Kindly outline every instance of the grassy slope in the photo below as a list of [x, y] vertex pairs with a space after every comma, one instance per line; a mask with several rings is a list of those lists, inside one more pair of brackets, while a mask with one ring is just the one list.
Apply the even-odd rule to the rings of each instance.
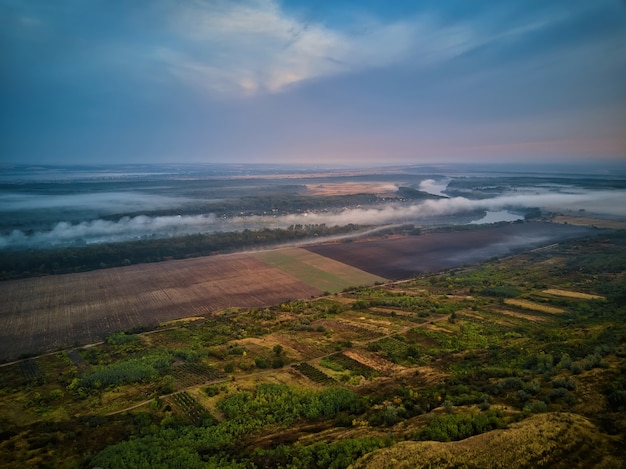
[[497, 430], [456, 442], [401, 442], [391, 447], [378, 450], [365, 456], [353, 465], [353, 469], [417, 469], [434, 467], [443, 469], [464, 467], [487, 468], [498, 467], [512, 469], [549, 467], [554, 468], [589, 467], [612, 469], [626, 467], [625, 463], [618, 457], [606, 453], [609, 446], [618, 444], [618, 439], [600, 433], [597, 427], [584, 417], [569, 413], [546, 413], [532, 416], [520, 422], [513, 424], [507, 430]]

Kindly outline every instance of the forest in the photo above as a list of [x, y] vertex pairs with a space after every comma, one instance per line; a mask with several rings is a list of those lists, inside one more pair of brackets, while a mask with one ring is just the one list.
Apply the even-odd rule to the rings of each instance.
[[353, 233], [365, 227], [355, 225], [337, 226], [330, 227], [323, 224], [293, 225], [285, 229], [273, 229], [249, 230], [190, 235], [160, 239], [144, 239], [133, 241], [115, 243], [95, 244], [73, 247], [66, 247], [12, 251], [7, 249], [0, 258], [0, 280], [46, 275], [78, 272], [150, 262], [158, 262], [170, 259], [179, 259], [231, 252], [238, 249], [272, 246], [281, 243], [287, 243], [336, 235]]

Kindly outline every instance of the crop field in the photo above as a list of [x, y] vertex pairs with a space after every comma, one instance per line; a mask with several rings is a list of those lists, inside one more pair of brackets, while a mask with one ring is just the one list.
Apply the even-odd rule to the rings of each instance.
[[179, 393], [173, 394], [170, 398], [171, 401], [177, 409], [179, 413], [189, 419], [193, 424], [200, 424], [205, 419], [210, 419], [211, 417], [210, 413], [203, 407], [188, 393], [183, 391]]
[[214, 381], [218, 381], [226, 378], [225, 374], [214, 368], [200, 363], [184, 363], [178, 366], [172, 367], [172, 374], [176, 379], [177, 386], [181, 389], [187, 388], [194, 385], [207, 383]]
[[507, 256], [519, 251], [591, 234], [595, 230], [585, 227], [534, 222], [507, 225], [463, 231], [427, 233], [421, 235], [339, 244], [329, 244], [306, 247], [308, 250], [339, 261], [385, 278], [394, 279], [407, 278], [417, 274], [477, 263], [496, 257]]
[[26, 381], [29, 382], [43, 382], [43, 376], [36, 361], [32, 360], [26, 360], [21, 362], [20, 363], [20, 368]]
[[312, 381], [319, 384], [326, 385], [335, 384], [336, 382], [333, 378], [328, 375], [317, 368], [311, 365], [307, 362], [297, 363], [291, 366]]
[[319, 295], [321, 291], [251, 256], [243, 255], [225, 255], [154, 264], [147, 264], [82, 273], [0, 282], [0, 297], [4, 299], [0, 304], [0, 362], [15, 359], [21, 355], [39, 353], [100, 341], [107, 335], [116, 331], [155, 326], [163, 322], [188, 316], [202, 315], [233, 306], [255, 307], [268, 305], [291, 299]]
[[[593, 232], [590, 228], [544, 223], [523, 223], [464, 231], [432, 233], [352, 243], [321, 245], [305, 249], [291, 248], [247, 254], [222, 255], [139, 265], [88, 272], [0, 282], [0, 361], [10, 361], [20, 357], [98, 342], [112, 332], [145, 328], [187, 317], [199, 317], [230, 307], [260, 307], [300, 298], [309, 298], [326, 292], [333, 293], [360, 285], [371, 285], [387, 278], [407, 277], [418, 273], [476, 262], [490, 256], [507, 254], [517, 249], [543, 245]], [[355, 322], [372, 329], [385, 327], [385, 323], [369, 318], [375, 314], [363, 314], [364, 319], [355, 316]]]
[[337, 353], [328, 357], [329, 360], [346, 369], [359, 375], [361, 375], [367, 379], [371, 379], [377, 377], [379, 373], [373, 368], [354, 359], [343, 353]]
[[405, 368], [385, 359], [376, 353], [373, 353], [365, 349], [359, 348], [355, 350], [346, 350], [342, 353], [348, 357], [369, 367], [374, 370], [382, 376], [389, 376], [401, 371]]
[[294, 248], [258, 252], [254, 256], [280, 269], [309, 285], [316, 287], [320, 290], [335, 293], [347, 288], [362, 285], [368, 285], [386, 280], [379, 276], [371, 274], [346, 264], [304, 249]]

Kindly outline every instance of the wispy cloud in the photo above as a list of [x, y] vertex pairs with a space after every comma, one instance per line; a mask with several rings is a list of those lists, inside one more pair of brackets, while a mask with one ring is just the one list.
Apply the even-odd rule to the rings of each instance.
[[383, 22], [372, 17], [359, 20], [361, 24], [348, 30], [332, 29], [324, 24], [312, 22], [287, 14], [273, 0], [256, 0], [248, 2], [191, 3], [181, 6], [173, 17], [171, 26], [185, 47], [161, 47], [155, 53], [155, 57], [163, 62], [172, 76], [191, 86], [204, 88], [209, 91], [234, 95], [252, 95], [265, 92], [276, 93], [300, 82], [391, 65], [408, 58], [424, 65], [457, 56], [476, 42], [468, 28], [459, 26], [441, 27], [432, 17], [424, 16], [389, 22]]
[[189, 86], [228, 96], [249, 96], [262, 93], [276, 93], [302, 82], [393, 65], [404, 61], [417, 69], [437, 65], [476, 49], [520, 41], [569, 18], [570, 14], [561, 12], [537, 17], [522, 18], [511, 23], [483, 22], [468, 18], [450, 21], [438, 16], [433, 11], [419, 10], [404, 18], [384, 21], [372, 15], [354, 15], [353, 25], [331, 26], [288, 13], [274, 0], [249, 0], [241, 2], [218, 1], [214, 2], [198, 1], [176, 5], [169, 21], [176, 40], [155, 50], [154, 57], [164, 65], [171, 76]]

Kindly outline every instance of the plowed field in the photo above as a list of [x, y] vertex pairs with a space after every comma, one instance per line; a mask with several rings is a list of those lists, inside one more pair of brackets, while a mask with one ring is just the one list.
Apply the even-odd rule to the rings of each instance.
[[428, 233], [418, 236], [411, 236], [341, 244], [329, 244], [306, 247], [311, 251], [331, 258], [388, 279], [403, 279], [421, 273], [438, 271], [443, 269], [481, 262], [491, 258], [511, 255], [517, 252], [591, 234], [595, 231], [589, 228], [538, 222], [513, 224], [463, 231]]
[[587, 228], [545, 223], [522, 223], [464, 231], [436, 233], [342, 244], [320, 245], [304, 249], [286, 249], [253, 255], [233, 254], [133, 266], [73, 274], [0, 282], [0, 361], [8, 361], [24, 354], [36, 354], [96, 342], [113, 332], [140, 327], [148, 327], [179, 318], [202, 315], [230, 307], [259, 307], [319, 295], [325, 290], [333, 292], [345, 287], [371, 283], [379, 280], [405, 278], [417, 273], [438, 270], [510, 254], [516, 251], [545, 245], [595, 232]]
[[73, 274], [0, 282], [0, 362], [14, 359], [23, 354], [40, 353], [99, 341], [112, 332], [154, 325], [177, 318], [207, 314], [230, 306], [253, 307], [270, 305], [288, 300], [319, 295], [321, 291], [298, 280], [284, 272], [248, 255], [236, 254], [148, 264]]

